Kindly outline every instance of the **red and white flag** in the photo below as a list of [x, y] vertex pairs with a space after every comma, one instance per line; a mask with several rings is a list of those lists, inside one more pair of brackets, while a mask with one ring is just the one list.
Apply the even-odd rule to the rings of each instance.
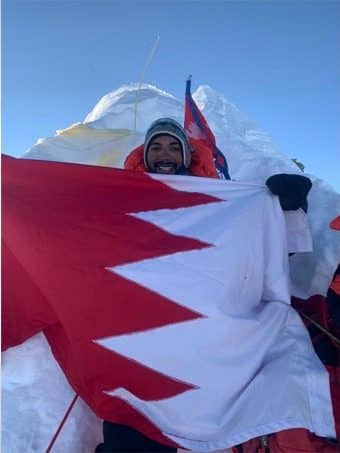
[[55, 356], [73, 388], [101, 418], [131, 426], [160, 442], [199, 451], [210, 451], [235, 445], [254, 437], [295, 427], [305, 428], [321, 436], [335, 436], [327, 374], [314, 352], [308, 335], [299, 317], [290, 305], [286, 222], [277, 199], [261, 186], [199, 177], [154, 175], [90, 166], [15, 159], [3, 157], [3, 347], [10, 347], [43, 330]]

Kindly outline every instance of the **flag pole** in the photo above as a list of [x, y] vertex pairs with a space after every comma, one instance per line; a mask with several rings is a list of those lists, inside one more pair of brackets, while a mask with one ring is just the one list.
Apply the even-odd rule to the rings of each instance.
[[186, 96], [191, 95], [191, 82], [192, 76], [193, 75], [189, 74], [186, 81], [186, 90], [185, 94]]
[[137, 112], [138, 98], [138, 94], [141, 88], [145, 75], [146, 72], [152, 61], [157, 49], [158, 49], [159, 44], [160, 40], [160, 36], [158, 36], [152, 49], [147, 59], [141, 72], [140, 78], [139, 81], [139, 86], [136, 92], [135, 108], [134, 119], [134, 133], [136, 133], [137, 123]]

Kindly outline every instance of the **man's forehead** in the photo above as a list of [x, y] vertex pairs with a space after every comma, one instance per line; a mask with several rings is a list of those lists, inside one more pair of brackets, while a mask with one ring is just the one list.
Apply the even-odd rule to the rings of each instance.
[[175, 137], [170, 134], [158, 134], [158, 135], [152, 138], [149, 144], [154, 143], [152, 144], [157, 143], [157, 140], [161, 140], [165, 138], [168, 139], [172, 140], [170, 141], [172, 142], [180, 144], [180, 140], [179, 139]]

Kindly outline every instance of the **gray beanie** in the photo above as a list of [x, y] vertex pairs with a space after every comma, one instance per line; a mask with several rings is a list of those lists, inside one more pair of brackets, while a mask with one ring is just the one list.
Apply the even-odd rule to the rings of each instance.
[[152, 123], [146, 133], [144, 147], [144, 163], [147, 169], [148, 167], [147, 160], [147, 156], [148, 148], [152, 139], [160, 135], [169, 135], [175, 137], [181, 143], [183, 160], [183, 165], [186, 169], [190, 166], [191, 160], [191, 150], [188, 139], [187, 135], [184, 129], [178, 122], [171, 118], [160, 118]]

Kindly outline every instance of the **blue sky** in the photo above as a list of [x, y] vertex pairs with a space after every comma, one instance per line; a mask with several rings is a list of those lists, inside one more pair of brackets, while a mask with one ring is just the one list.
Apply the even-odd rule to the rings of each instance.
[[40, 137], [54, 136], [56, 130], [82, 120], [102, 96], [126, 83], [137, 81], [145, 61], [158, 35], [160, 35], [160, 46], [145, 80], [171, 93], [179, 99], [184, 97], [185, 81], [188, 74], [193, 74], [193, 91], [199, 84], [207, 84], [223, 94], [270, 135], [278, 148], [289, 157], [296, 157], [304, 163], [307, 171], [324, 179], [340, 192], [339, 162], [340, 129], [339, 125], [340, 111], [340, 2], [323, 0], [216, 1], [212, 0], [187, 1], [105, 0], [2, 0], [2, 150], [8, 154], [20, 155]]

